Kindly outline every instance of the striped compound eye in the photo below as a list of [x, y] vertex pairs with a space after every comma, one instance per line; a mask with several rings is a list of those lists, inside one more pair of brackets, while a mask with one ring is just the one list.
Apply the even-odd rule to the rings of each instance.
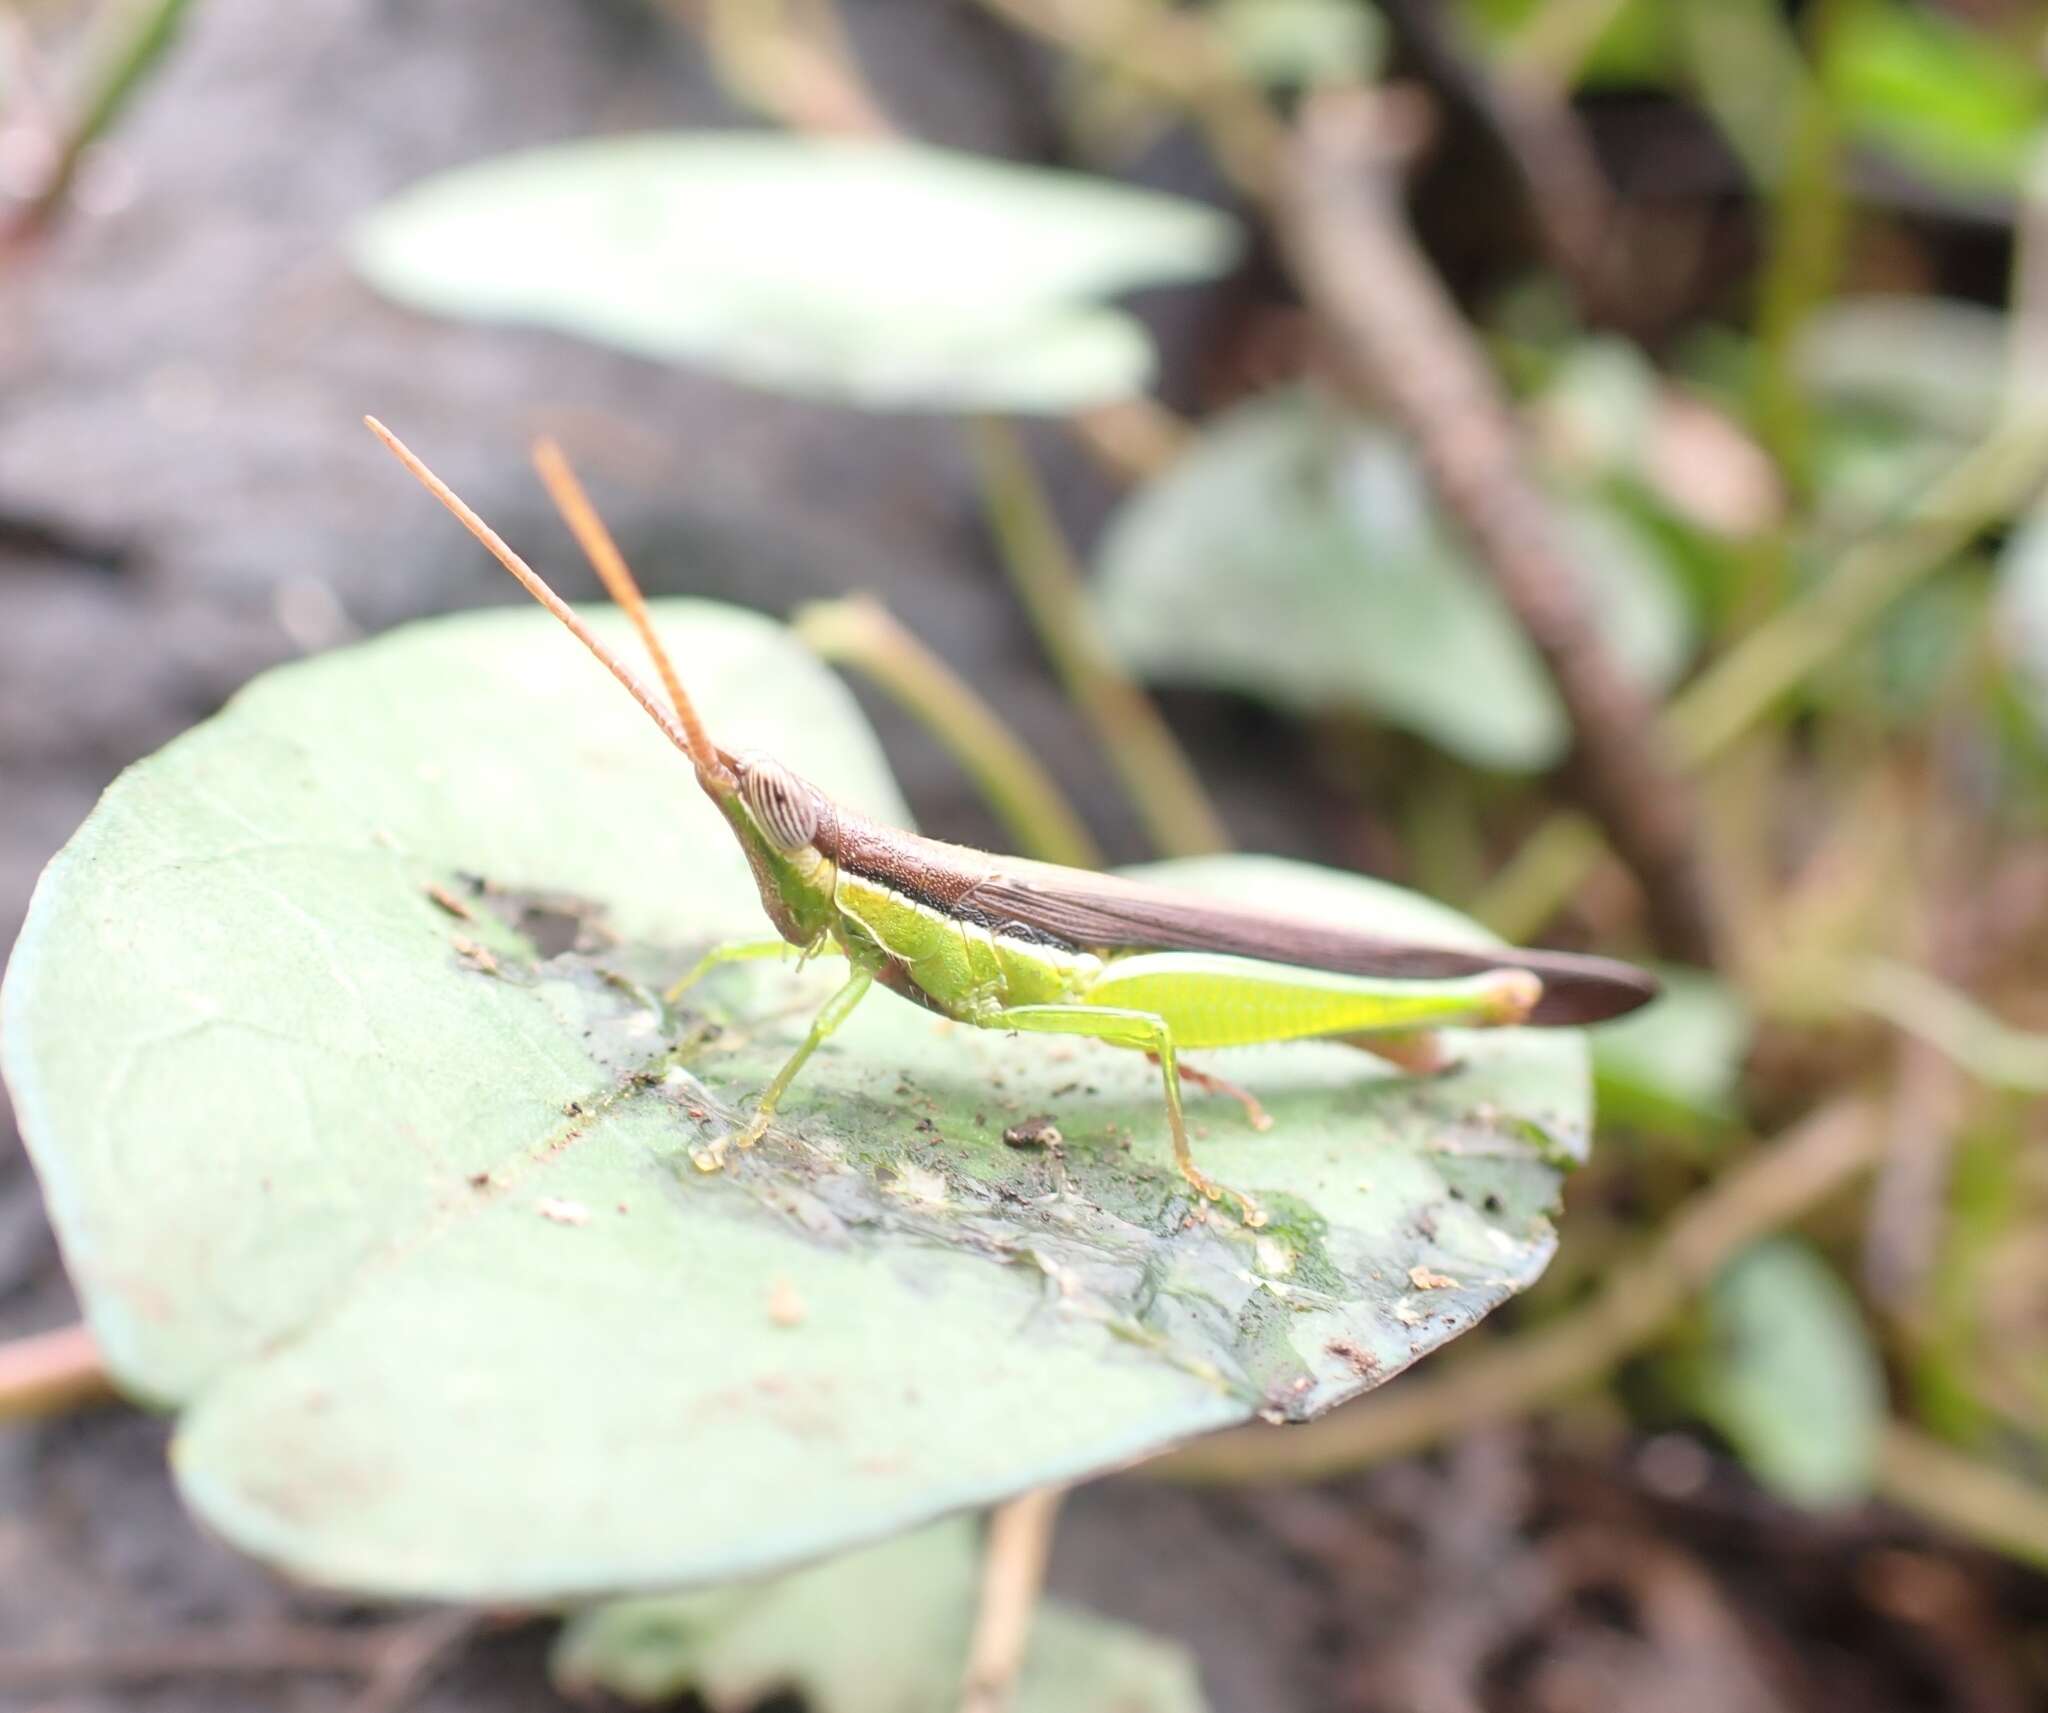
[[784, 852], [796, 852], [812, 842], [818, 827], [818, 797], [815, 789], [770, 757], [751, 755], [738, 758], [742, 790], [751, 813], [772, 841]]

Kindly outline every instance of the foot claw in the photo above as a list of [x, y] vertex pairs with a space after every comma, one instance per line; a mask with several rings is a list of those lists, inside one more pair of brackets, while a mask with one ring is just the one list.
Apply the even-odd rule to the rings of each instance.
[[1244, 1224], [1255, 1229], [1267, 1225], [1269, 1217], [1263, 1208], [1252, 1198], [1244, 1193], [1219, 1184], [1205, 1176], [1189, 1173], [1187, 1179], [1192, 1188], [1208, 1202], [1232, 1205], [1238, 1213]]

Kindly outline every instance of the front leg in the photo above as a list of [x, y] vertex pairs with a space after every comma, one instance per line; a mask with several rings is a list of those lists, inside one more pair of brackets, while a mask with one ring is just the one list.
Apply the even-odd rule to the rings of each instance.
[[988, 1026], [1087, 1037], [1146, 1052], [1160, 1067], [1175, 1161], [1184, 1178], [1205, 1200], [1235, 1203], [1248, 1226], [1263, 1226], [1268, 1216], [1250, 1196], [1214, 1182], [1194, 1164], [1186, 1129], [1180, 1078], [1172, 1031], [1164, 1017], [1142, 1011], [1076, 1004], [1048, 1004], [1010, 1008], [997, 1013]]
[[754, 1145], [770, 1125], [780, 1099], [815, 1049], [845, 1021], [868, 991], [874, 979], [874, 970], [865, 963], [856, 963], [846, 983], [822, 1006], [806, 1036], [758, 1100], [753, 1115], [742, 1128], [692, 1152], [692, 1163], [701, 1171], [717, 1171], [730, 1147], [745, 1149]]
[[673, 1007], [685, 992], [715, 968], [729, 963], [759, 960], [799, 951], [799, 962], [815, 956], [833, 954], [841, 949], [828, 937], [809, 947], [799, 948], [779, 937], [725, 943], [709, 950], [680, 978], [664, 992], [664, 1001]]

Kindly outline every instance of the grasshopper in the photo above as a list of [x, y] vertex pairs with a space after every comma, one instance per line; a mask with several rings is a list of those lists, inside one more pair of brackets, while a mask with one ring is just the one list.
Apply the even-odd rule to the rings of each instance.
[[670, 992], [670, 1000], [718, 964], [786, 953], [844, 956], [850, 971], [738, 1130], [692, 1155], [706, 1171], [759, 1140], [805, 1062], [877, 984], [941, 1016], [976, 1027], [1087, 1038], [1146, 1053], [1159, 1067], [1174, 1161], [1200, 1197], [1232, 1205], [1249, 1225], [1266, 1222], [1256, 1201], [1211, 1179], [1193, 1162], [1184, 1113], [1182, 1079], [1238, 1096], [1257, 1129], [1269, 1122], [1249, 1095], [1179, 1062], [1178, 1052], [1303, 1039], [1338, 1041], [1376, 1053], [1412, 1073], [1443, 1069], [1450, 1061], [1434, 1031], [1444, 1027], [1588, 1024], [1623, 1014], [1656, 995], [1655, 977], [1614, 959], [1558, 952], [1451, 948], [1391, 940], [1310, 919], [1186, 894], [1124, 878], [983, 853], [878, 824], [842, 805], [768, 754], [727, 752], [711, 740], [653, 625], [638, 585], [560, 452], [544, 441], [534, 453], [543, 480], [609, 594], [637, 631], [667, 693], [666, 706], [584, 623], [564, 599], [380, 422], [369, 428], [482, 545], [607, 668], [682, 753], [739, 842], [776, 935], [714, 948]]

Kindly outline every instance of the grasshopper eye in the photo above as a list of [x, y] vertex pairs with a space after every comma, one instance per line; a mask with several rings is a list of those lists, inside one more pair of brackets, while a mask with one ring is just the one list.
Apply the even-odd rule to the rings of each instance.
[[756, 821], [781, 850], [792, 853], [813, 842], [818, 826], [818, 794], [813, 787], [770, 758], [749, 756], [740, 758], [741, 782], [745, 800]]

